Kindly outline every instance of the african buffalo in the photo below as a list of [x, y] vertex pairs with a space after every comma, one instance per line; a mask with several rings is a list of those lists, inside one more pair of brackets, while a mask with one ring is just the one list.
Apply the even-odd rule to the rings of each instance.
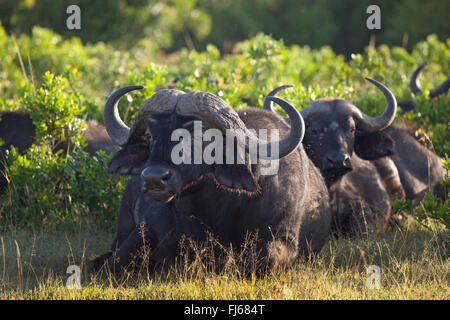
[[[388, 102], [386, 109], [382, 115], [375, 117], [370, 117], [366, 115], [358, 108], [346, 100], [334, 98], [326, 98], [315, 101], [301, 111], [306, 127], [303, 145], [308, 155], [316, 166], [320, 169], [326, 181], [330, 195], [330, 203], [333, 219], [332, 228], [338, 234], [349, 236], [361, 233], [369, 233], [385, 229], [390, 218], [391, 208], [388, 194], [382, 180], [374, 166], [368, 161], [361, 157], [361, 153], [370, 154], [378, 158], [390, 155], [393, 147], [391, 139], [382, 145], [374, 145], [363, 143], [360, 139], [373, 132], [378, 132], [389, 126], [395, 118], [396, 108], [396, 101], [394, 96], [383, 84], [371, 79], [367, 79], [383, 92]], [[286, 85], [277, 88], [269, 93], [268, 97], [272, 96], [280, 90], [292, 86]], [[273, 110], [270, 100], [265, 99], [263, 109]]]
[[[23, 111], [15, 111], [13, 112], [4, 112], [0, 114], [0, 139], [4, 142], [0, 147], [0, 191], [9, 183], [4, 172], [4, 163], [6, 160], [6, 152], [12, 146], [16, 147], [19, 152], [23, 152], [36, 142], [35, 135], [35, 127], [29, 114]], [[105, 127], [94, 120], [89, 120], [87, 123], [87, 130], [83, 132], [84, 137], [87, 144], [85, 150], [94, 156], [97, 151], [102, 150], [109, 154], [117, 152], [120, 148], [112, 142], [106, 131]], [[62, 141], [55, 146], [54, 151], [63, 150], [67, 150], [69, 146], [66, 141]]]
[[[442, 179], [447, 174], [440, 157], [416, 139], [412, 129], [403, 122], [395, 122], [389, 127], [379, 132], [368, 134], [361, 140], [366, 144], [371, 144], [381, 142], [381, 145], [394, 145], [393, 153], [387, 157], [378, 159], [363, 150], [361, 152], [367, 159], [374, 160], [373, 162], [386, 184], [392, 198], [400, 198], [405, 197], [411, 200], [416, 204], [421, 201], [426, 191], [433, 190], [437, 196], [443, 199], [447, 198], [447, 190], [442, 184]], [[398, 178], [394, 177], [398, 174]]]
[[[382, 178], [385, 182], [387, 188], [392, 199], [405, 197], [411, 200], [417, 205], [427, 191], [433, 190], [435, 194], [443, 199], [447, 197], [448, 192], [441, 182], [446, 174], [443, 164], [439, 156], [432, 151], [417, 140], [413, 125], [407, 123], [403, 121], [395, 121], [393, 124], [384, 130], [366, 135], [363, 139], [362, 143], [381, 146], [391, 144], [390, 139], [394, 142], [394, 153], [388, 157], [379, 158], [367, 153], [364, 154], [365, 158], [372, 160]], [[423, 92], [418, 80], [418, 76], [427, 63], [423, 63], [414, 71], [410, 79], [410, 87], [412, 92], [416, 95]], [[450, 77], [449, 77], [435, 89], [430, 90], [429, 97], [431, 99], [447, 94], [450, 86]], [[406, 111], [414, 110], [414, 100], [408, 100], [397, 103], [401, 108]]]
[[[412, 74], [410, 80], [410, 88], [414, 95], [421, 94], [423, 90], [418, 80], [418, 76], [423, 68], [425, 67], [427, 63], [422, 63]], [[450, 85], [450, 76], [444, 82], [440, 84], [437, 88], [430, 90], [428, 97], [432, 99], [441, 95], [445, 95], [449, 91]], [[399, 101], [398, 104], [403, 110], [407, 112], [407, 111], [414, 110], [414, 105], [415, 101], [412, 99], [408, 99], [410, 100]]]
[[[286, 111], [292, 124], [292, 130], [278, 115], [259, 109], [251, 108], [237, 112], [219, 97], [207, 92], [184, 92], [177, 90], [159, 90], [142, 105], [130, 129], [120, 119], [117, 107], [118, 101], [127, 92], [143, 88], [140, 86], [130, 86], [116, 90], [105, 103], [104, 116], [105, 125], [112, 140], [122, 147], [109, 164], [108, 172], [132, 176], [123, 195], [118, 222], [117, 235], [109, 252], [92, 261], [89, 270], [94, 271], [105, 265], [115, 272], [128, 266], [139, 250], [146, 244], [150, 247], [149, 261], [156, 264], [164, 262], [170, 265], [179, 253], [180, 238], [187, 237], [201, 243], [208, 231], [225, 247], [241, 248], [249, 234], [257, 234], [256, 251], [259, 264], [258, 270], [262, 271], [290, 265], [296, 257], [318, 252], [323, 246], [329, 235], [331, 217], [326, 186], [320, 173], [309, 159], [301, 146], [304, 130], [304, 123], [298, 111], [285, 101], [274, 97], [270, 98]], [[191, 164], [187, 163], [175, 164], [172, 153], [178, 142], [173, 140], [174, 134], [180, 130], [190, 132], [200, 120], [203, 135], [213, 128], [223, 136], [230, 131], [239, 133], [258, 145], [258, 158], [256, 162], [242, 164], [219, 161], [209, 164], [203, 162]], [[280, 132], [281, 140], [271, 138], [266, 141], [251, 133], [251, 129], [275, 130]], [[271, 175], [264, 175], [260, 173], [268, 161], [279, 161], [278, 171]], [[268, 160], [261, 149], [274, 150], [279, 145], [279, 153], [275, 160]], [[183, 141], [195, 144], [197, 137], [185, 137]], [[245, 144], [245, 159], [249, 154], [249, 147]]]

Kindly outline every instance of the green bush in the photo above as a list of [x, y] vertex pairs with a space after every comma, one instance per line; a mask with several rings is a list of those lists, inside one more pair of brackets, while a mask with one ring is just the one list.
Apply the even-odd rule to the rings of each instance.
[[[111, 157], [100, 151], [94, 157], [83, 151], [84, 141], [81, 134], [86, 125], [79, 117], [85, 109], [82, 105], [83, 97], [76, 94], [71, 90], [68, 78], [57, 76], [47, 72], [42, 80], [42, 86], [36, 89], [32, 84], [26, 87], [24, 95], [19, 104], [21, 109], [28, 111], [36, 128], [36, 143], [22, 155], [13, 147], [8, 158], [9, 165], [6, 171], [7, 177], [11, 182], [6, 191], [0, 195], [0, 226], [19, 225], [35, 228], [44, 225], [48, 226], [64, 224], [71, 224], [85, 220], [93, 222], [110, 219], [111, 213], [118, 210], [121, 194], [124, 188], [123, 181], [117, 177], [104, 174], [106, 170], [105, 166]], [[55, 153], [55, 147], [62, 141], [70, 142], [72, 149], [68, 152], [61, 150]], [[75, 71], [70, 69], [67, 74], [73, 78]]]
[[22, 109], [28, 111], [36, 127], [36, 141], [49, 143], [52, 149], [60, 142], [80, 134], [82, 129], [87, 126], [78, 118], [84, 110], [82, 103], [82, 97], [78, 96], [73, 92], [70, 93], [70, 85], [69, 80], [61, 76], [56, 77], [48, 71], [44, 75], [42, 87], [35, 89], [33, 85], [27, 86], [23, 97], [21, 100]]
[[102, 153], [93, 157], [77, 147], [65, 157], [55, 155], [47, 146], [34, 146], [24, 155], [20, 155], [14, 148], [11, 153], [10, 164], [7, 173], [11, 183], [5, 193], [1, 195], [0, 214], [0, 220], [3, 227], [10, 225], [17, 225], [35, 228], [46, 226], [72, 225], [83, 221], [93, 223], [114, 219], [120, 203], [120, 196], [124, 188], [123, 184], [117, 177], [106, 175], [105, 163], [111, 158]]
[[[426, 194], [422, 202], [419, 207], [415, 212], [415, 217], [417, 221], [426, 227], [430, 227], [432, 221], [440, 223], [448, 230], [450, 230], [450, 199], [447, 198], [443, 200], [434, 195], [433, 191], [426, 192]], [[447, 189], [450, 188], [450, 178], [449, 174], [450, 170], [450, 160], [447, 155], [443, 161], [444, 166], [447, 170], [447, 174], [443, 180], [443, 184]]]

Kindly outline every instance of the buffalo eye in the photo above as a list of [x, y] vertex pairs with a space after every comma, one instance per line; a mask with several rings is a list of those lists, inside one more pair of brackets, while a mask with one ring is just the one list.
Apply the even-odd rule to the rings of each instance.
[[150, 131], [151, 130], [147, 129], [142, 137], [146, 142], [151, 143], [153, 140], [153, 136]]

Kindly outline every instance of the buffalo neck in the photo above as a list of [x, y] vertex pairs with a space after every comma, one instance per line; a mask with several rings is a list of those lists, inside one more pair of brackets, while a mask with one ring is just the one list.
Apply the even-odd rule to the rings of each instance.
[[228, 241], [230, 236], [236, 237], [236, 232], [239, 232], [239, 225], [241, 220], [240, 213], [242, 206], [254, 200], [245, 195], [232, 192], [222, 189], [211, 177], [205, 177], [200, 183], [184, 191], [169, 204], [172, 210], [177, 214], [183, 214], [195, 217], [207, 228], [214, 232], [221, 240]]

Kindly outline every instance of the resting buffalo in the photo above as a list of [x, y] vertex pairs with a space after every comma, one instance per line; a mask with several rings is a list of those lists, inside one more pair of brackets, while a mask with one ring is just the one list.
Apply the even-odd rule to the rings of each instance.
[[[19, 111], [14, 112], [4, 112], [0, 114], [1, 119], [0, 124], [0, 139], [4, 142], [0, 147], [0, 191], [9, 183], [3, 171], [6, 152], [12, 146], [16, 147], [21, 153], [30, 147], [35, 141], [35, 127], [28, 113]], [[109, 154], [113, 153], [119, 150], [118, 145], [113, 144], [106, 131], [103, 125], [94, 120], [87, 121], [87, 129], [83, 134], [87, 143], [86, 151], [94, 155], [97, 151], [102, 150]], [[68, 147], [67, 142], [63, 141], [56, 146], [54, 151], [63, 150], [67, 150]]]
[[[421, 71], [426, 65], [426, 63], [422, 63], [412, 74], [410, 80], [410, 88], [414, 95], [422, 93], [423, 91], [419, 82], [418, 77]], [[428, 95], [430, 99], [437, 97], [440, 95], [445, 95], [449, 91], [450, 85], [450, 76], [444, 82], [440, 84], [437, 88], [430, 90], [429, 95]], [[415, 103], [413, 99], [408, 99], [410, 100], [399, 101], [398, 104], [404, 111], [414, 110], [414, 103]]]
[[[194, 92], [186, 93], [176, 90], [159, 90], [142, 105], [130, 129], [121, 120], [117, 110], [118, 100], [127, 92], [142, 88], [141, 86], [130, 86], [115, 91], [107, 100], [104, 111], [105, 126], [113, 141], [122, 147], [109, 164], [109, 172], [132, 176], [123, 195], [119, 216], [117, 234], [110, 251], [91, 262], [90, 270], [94, 271], [106, 264], [114, 272], [126, 268], [143, 245], [150, 245], [149, 261], [154, 264], [165, 263], [170, 265], [179, 253], [180, 238], [186, 237], [202, 243], [208, 231], [225, 247], [240, 248], [249, 234], [257, 234], [256, 250], [260, 271], [291, 265], [297, 256], [318, 252], [328, 238], [331, 218], [326, 186], [320, 173], [313, 165], [300, 145], [304, 131], [304, 123], [298, 111], [284, 100], [272, 97], [287, 113], [292, 123], [292, 130], [278, 115], [259, 109], [249, 109], [237, 112], [219, 97], [207, 92]], [[224, 136], [230, 131], [249, 137], [249, 141], [258, 145], [258, 162], [241, 164], [218, 161], [208, 164], [204, 161], [192, 164], [184, 162], [178, 164], [174, 163], [172, 153], [178, 142], [171, 139], [178, 130], [190, 132], [199, 120], [202, 124], [201, 129], [204, 135], [212, 128]], [[267, 157], [259, 150], [274, 150], [279, 145], [279, 154], [274, 161], [279, 161], [279, 170], [272, 175], [261, 175]], [[259, 135], [251, 134], [250, 129], [278, 130], [282, 139], [261, 139]], [[195, 135], [185, 137], [186, 142], [195, 144]], [[249, 145], [245, 143], [245, 159], [249, 154]]]
[[366, 144], [394, 145], [393, 153], [387, 157], [377, 159], [369, 153], [365, 154], [366, 158], [374, 160], [373, 162], [385, 182], [392, 199], [405, 197], [413, 201], [417, 204], [423, 197], [426, 191], [433, 190], [437, 196], [445, 199], [447, 195], [447, 189], [441, 184], [442, 180], [447, 173], [439, 156], [418, 141], [415, 137], [412, 129], [402, 122], [396, 122], [384, 130], [366, 135], [362, 141]]
[[[405, 197], [417, 203], [423, 198], [425, 191], [434, 190], [435, 194], [444, 199], [447, 197], [447, 191], [441, 182], [446, 173], [440, 157], [417, 140], [415, 136], [415, 131], [412, 126], [402, 122], [397, 121], [384, 130], [367, 135], [364, 138], [363, 143], [368, 144], [383, 145], [390, 144], [391, 139], [394, 143], [394, 153], [388, 157], [378, 158], [370, 154], [365, 154], [366, 158], [375, 160], [373, 162], [385, 182], [387, 188], [392, 199]], [[414, 94], [418, 94], [423, 91], [418, 80], [418, 76], [421, 70], [425, 67], [426, 63], [422, 63], [413, 73], [410, 80], [410, 86], [411, 90]], [[429, 92], [429, 98], [431, 99], [448, 93], [450, 85], [450, 76], [440, 85]], [[414, 109], [414, 100], [408, 100], [397, 103], [403, 110], [409, 111]]]
[[[350, 236], [360, 233], [369, 233], [382, 230], [386, 227], [390, 216], [391, 208], [388, 194], [381, 178], [370, 161], [365, 160], [361, 155], [369, 153], [376, 157], [383, 157], [392, 154], [392, 141], [383, 145], [377, 145], [362, 143], [362, 139], [368, 134], [381, 131], [390, 125], [395, 118], [396, 108], [396, 101], [394, 95], [382, 84], [372, 79], [368, 79], [383, 92], [388, 102], [386, 109], [382, 115], [375, 117], [370, 117], [366, 115], [358, 108], [346, 100], [334, 98], [326, 98], [315, 101], [300, 112], [306, 122], [306, 130], [303, 145], [308, 155], [321, 171], [328, 185], [333, 218], [332, 228], [339, 234]], [[271, 92], [270, 96], [292, 85], [285, 85], [277, 88]], [[269, 100], [265, 99], [263, 109], [273, 109]]]

